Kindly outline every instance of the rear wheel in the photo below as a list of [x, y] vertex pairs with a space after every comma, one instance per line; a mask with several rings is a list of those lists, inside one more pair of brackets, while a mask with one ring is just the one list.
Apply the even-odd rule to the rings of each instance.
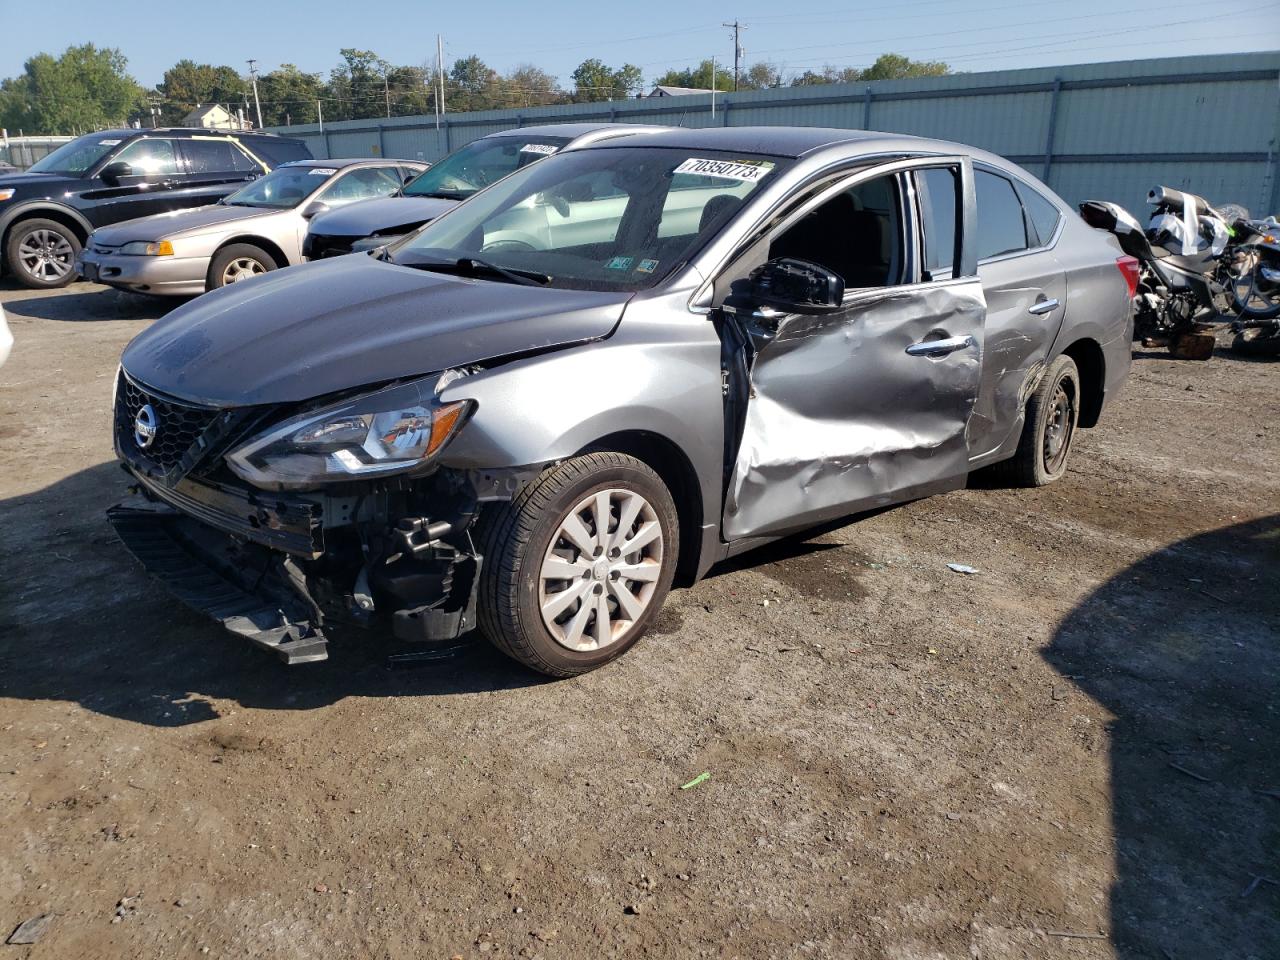
[[260, 275], [277, 268], [274, 260], [265, 250], [250, 244], [232, 244], [218, 251], [212, 259], [206, 286], [211, 290]]
[[64, 287], [76, 278], [75, 260], [82, 247], [80, 240], [73, 230], [60, 222], [44, 219], [30, 219], [18, 223], [10, 229], [6, 252], [7, 265], [18, 281], [30, 289], [51, 289]]
[[1013, 457], [992, 467], [992, 475], [1008, 485], [1031, 487], [1044, 485], [1058, 479], [1065, 473], [1079, 418], [1080, 382], [1076, 365], [1070, 357], [1060, 355], [1049, 367], [1039, 385], [1027, 403], [1023, 430], [1017, 450]]
[[1275, 357], [1280, 356], [1280, 330], [1274, 329], [1248, 329], [1238, 332], [1234, 338], [1230, 349], [1235, 353], [1243, 356], [1264, 357]]
[[561, 677], [585, 673], [618, 657], [638, 641], [661, 607], [672, 583], [679, 546], [678, 516], [671, 494], [656, 473], [641, 461], [620, 453], [600, 452], [578, 457], [549, 468], [512, 502], [493, 509], [482, 518], [481, 539], [485, 559], [480, 587], [478, 617], [481, 631], [503, 652], [540, 673]]

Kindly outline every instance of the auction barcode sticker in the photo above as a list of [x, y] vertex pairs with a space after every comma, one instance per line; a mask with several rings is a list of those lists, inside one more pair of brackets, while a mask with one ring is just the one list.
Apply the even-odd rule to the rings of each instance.
[[676, 167], [673, 173], [681, 173], [706, 176], [745, 182], [758, 182], [773, 169], [774, 163], [766, 161], [727, 161], [697, 158], [689, 158]]
[[535, 143], [529, 143], [524, 145], [520, 148], [520, 152], [540, 154], [543, 155], [550, 155], [556, 153], [559, 149], [556, 145]]

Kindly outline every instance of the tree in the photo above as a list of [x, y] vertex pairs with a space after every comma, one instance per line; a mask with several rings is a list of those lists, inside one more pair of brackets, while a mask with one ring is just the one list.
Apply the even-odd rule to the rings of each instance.
[[833, 83], [845, 83], [856, 82], [861, 79], [861, 71], [856, 68], [838, 68], [831, 65], [825, 65], [820, 72], [808, 70], [792, 79], [791, 86], [817, 85]]
[[446, 88], [446, 103], [449, 110], [456, 112], [472, 111], [489, 109], [499, 105], [502, 100], [498, 74], [475, 54], [455, 61], [450, 68]]
[[516, 66], [503, 77], [500, 85], [503, 91], [506, 105], [531, 106], [549, 105], [566, 102], [568, 96], [559, 87], [555, 77], [543, 70], [531, 64], [522, 64]]
[[146, 108], [144, 90], [127, 72], [127, 60], [118, 49], [97, 47], [91, 43], [69, 47], [59, 58], [43, 52], [26, 60], [23, 73], [0, 82], [0, 125], [12, 131], [22, 130], [28, 134], [59, 135], [123, 125], [132, 117], [141, 115]]
[[385, 85], [389, 64], [371, 51], [348, 48], [339, 51], [344, 61], [330, 71], [330, 78], [326, 88], [325, 118], [334, 120], [371, 118], [385, 115]]
[[173, 125], [180, 124], [186, 115], [201, 104], [223, 104], [233, 112], [250, 98], [248, 85], [235, 69], [226, 65], [199, 64], [184, 58], [164, 73], [164, 78], [157, 89], [163, 101], [161, 108], [161, 123]]
[[858, 79], [864, 81], [941, 76], [951, 72], [947, 63], [939, 61], [914, 61], [901, 54], [887, 53], [879, 56], [872, 66], [862, 71]]
[[318, 74], [305, 73], [293, 64], [283, 64], [278, 68], [259, 77], [259, 96], [261, 101], [264, 124], [279, 126], [294, 124], [314, 123], [317, 119], [316, 101], [323, 96], [323, 85]]
[[766, 62], [758, 62], [751, 65], [740, 78], [740, 89], [766, 89], [782, 86], [782, 78], [780, 72], [773, 64]]
[[582, 62], [571, 75], [575, 84], [574, 101], [587, 102], [624, 99], [634, 92], [638, 92], [642, 83], [642, 74], [639, 67], [628, 63], [615, 70], [595, 57]]
[[[712, 89], [712, 59], [705, 59], [697, 67], [679, 71], [674, 69], [669, 70], [655, 81], [655, 85], [683, 87], [708, 90]], [[732, 71], [717, 63], [715, 70], [715, 89], [729, 91], [733, 90], [733, 80]]]

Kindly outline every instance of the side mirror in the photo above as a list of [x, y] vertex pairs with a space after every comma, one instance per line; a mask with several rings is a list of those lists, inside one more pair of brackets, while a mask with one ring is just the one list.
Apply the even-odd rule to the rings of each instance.
[[316, 200], [306, 205], [301, 212], [302, 219], [309, 220], [320, 214], [327, 212], [330, 208], [325, 202]]
[[841, 308], [845, 289], [844, 279], [826, 267], [807, 261], [789, 258], [770, 261], [757, 268], [750, 276], [751, 299], [756, 304], [795, 314], [820, 314], [833, 312]]
[[100, 179], [110, 186], [118, 186], [121, 179], [132, 175], [132, 168], [127, 162], [121, 161], [115, 161], [104, 166], [99, 174]]

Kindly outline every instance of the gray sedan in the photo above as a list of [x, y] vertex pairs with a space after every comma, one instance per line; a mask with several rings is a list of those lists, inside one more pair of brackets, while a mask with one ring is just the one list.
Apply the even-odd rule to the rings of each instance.
[[361, 200], [389, 196], [428, 165], [405, 160], [342, 160], [308, 160], [284, 164], [213, 205], [154, 215], [100, 228], [91, 234], [76, 263], [82, 278], [138, 293], [188, 296], [302, 262], [301, 245], [309, 220], [320, 213]]
[[110, 514], [123, 542], [183, 599], [291, 663], [325, 658], [331, 622], [384, 628], [408, 643], [446, 644], [476, 626], [501, 650], [538, 671], [562, 677], [599, 667], [632, 646], [652, 622], [674, 581], [696, 579], [718, 561], [819, 523], [963, 486], [972, 470], [990, 467], [1010, 485], [1043, 485], [1063, 476], [1078, 428], [1094, 426], [1130, 370], [1132, 264], [1109, 234], [1091, 229], [1043, 184], [1001, 157], [953, 143], [842, 129], [724, 128], [662, 131], [569, 150], [515, 172], [388, 249], [304, 266], [186, 304], [139, 336], [124, 352], [116, 406], [116, 448], [141, 491]]

